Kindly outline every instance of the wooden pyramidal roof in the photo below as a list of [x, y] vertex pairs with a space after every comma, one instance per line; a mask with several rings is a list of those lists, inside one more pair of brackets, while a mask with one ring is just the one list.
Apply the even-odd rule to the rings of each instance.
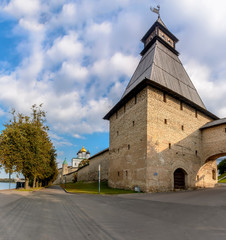
[[178, 40], [167, 28], [159, 16], [157, 20], [148, 31], [141, 40], [144, 44], [144, 48], [141, 53], [142, 57], [137, 67], [120, 100], [109, 112], [103, 119], [109, 119], [112, 114], [116, 111], [140, 90], [146, 86], [149, 85], [162, 90], [166, 93], [171, 95], [185, 102], [214, 119], [218, 119], [219, 118], [207, 111], [196, 89], [184, 68], [178, 56], [179, 54], [175, 48], [175, 46]]

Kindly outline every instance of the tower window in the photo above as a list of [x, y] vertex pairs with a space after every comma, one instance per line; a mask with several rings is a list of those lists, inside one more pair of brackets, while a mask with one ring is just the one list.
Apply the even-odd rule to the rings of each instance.
[[166, 102], [167, 100], [166, 99], [166, 95], [167, 94], [163, 93], [163, 101]]
[[198, 112], [199, 111], [195, 110], [195, 117], [198, 118]]
[[198, 155], [198, 151], [196, 149], [195, 153], [196, 157]]
[[167, 124], [167, 119], [164, 119], [164, 123]]
[[169, 143], [169, 149], [171, 149], [171, 143]]
[[128, 171], [126, 169], [126, 178], [128, 175]]
[[120, 172], [118, 170], [118, 178], [120, 176]]
[[128, 150], [130, 150], [130, 143], [128, 146]]
[[117, 131], [117, 137], [119, 135], [119, 131]]
[[182, 131], [184, 131], [184, 125], [181, 126]]
[[183, 102], [180, 102], [180, 110], [183, 110]]
[[197, 181], [199, 181], [199, 175], [197, 175]]
[[132, 124], [134, 128], [135, 125], [135, 121], [134, 120]]
[[118, 149], [118, 154], [119, 152], [119, 147]]

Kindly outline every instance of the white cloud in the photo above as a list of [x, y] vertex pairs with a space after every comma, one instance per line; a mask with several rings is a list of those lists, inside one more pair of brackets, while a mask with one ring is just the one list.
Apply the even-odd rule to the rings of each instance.
[[31, 17], [37, 14], [40, 10], [40, 1], [38, 0], [11, 0], [8, 5], [4, 7], [4, 10], [9, 13], [19, 18], [24, 17]]
[[71, 31], [69, 34], [62, 37], [59, 37], [55, 40], [54, 41], [52, 46], [49, 50], [48, 48], [46, 55], [47, 55], [47, 61], [51, 61], [53, 63], [58, 63], [69, 59], [69, 60], [78, 58], [82, 56], [83, 52], [83, 45], [82, 43], [78, 41], [78, 38], [76, 33]]
[[116, 52], [109, 60], [105, 59], [101, 59], [100, 61], [96, 61], [93, 66], [93, 70], [92, 68], [93, 73], [98, 75], [99, 76], [107, 77], [108, 76], [117, 75], [117, 78], [119, 74], [124, 75], [125, 75], [128, 77], [130, 77], [135, 69], [138, 63], [138, 57], [131, 56], [125, 55], [119, 52]]
[[211, 69], [207, 66], [196, 61], [192, 60], [190, 60], [185, 66], [186, 69], [189, 75], [198, 91], [198, 92], [203, 100], [206, 107], [212, 111], [220, 117], [226, 117], [224, 96], [226, 95], [226, 87], [225, 80], [218, 79], [217, 83], [216, 80], [211, 74]]
[[[44, 107], [47, 112], [47, 118], [52, 128], [57, 135], [52, 137], [57, 144], [68, 144], [66, 139], [58, 137], [65, 133], [77, 138], [82, 138], [83, 134], [108, 131], [108, 122], [101, 119], [121, 96], [140, 59], [139, 55], [142, 45], [139, 41], [157, 17], [149, 11], [149, 1], [121, 0], [110, 1], [102, 0], [91, 1], [87, 0], [80, 1], [52, 0], [47, 1], [41, 0], [11, 0], [6, 6], [2, 7], [3, 14], [9, 14], [18, 20], [18, 25], [11, 33], [18, 35], [20, 31], [27, 36], [17, 48], [23, 60], [10, 72], [1, 71], [0, 82], [0, 103], [6, 108], [14, 107], [20, 111], [27, 112], [32, 104], [44, 103]], [[224, 97], [226, 92], [225, 88], [226, 64], [224, 49], [226, 38], [226, 28], [224, 24], [224, 15], [225, 4], [224, 0], [218, 0], [218, 9], [213, 8], [211, 0], [203, 1], [186, 0], [182, 1], [174, 0], [169, 2], [164, 0], [161, 5], [161, 14], [165, 23], [174, 34], [180, 38], [178, 45], [184, 63], [192, 80], [197, 88], [208, 109], [221, 116], [225, 115]]]
[[66, 77], [72, 79], [77, 80], [85, 80], [88, 76], [88, 71], [86, 67], [79, 66], [78, 63], [68, 62], [63, 62], [62, 66], [61, 71], [60, 71], [63, 76], [68, 76]]
[[19, 21], [20, 26], [27, 30], [31, 31], [38, 32], [42, 31], [44, 29], [44, 25], [39, 23], [34, 20], [21, 18]]

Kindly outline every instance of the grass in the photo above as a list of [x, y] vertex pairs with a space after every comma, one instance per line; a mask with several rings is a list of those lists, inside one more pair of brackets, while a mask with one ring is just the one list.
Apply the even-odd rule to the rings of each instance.
[[[61, 184], [61, 187], [65, 189], [69, 192], [72, 193], [81, 193], [94, 194], [98, 194], [98, 182], [77, 182], [75, 183], [67, 183], [65, 188], [65, 184]], [[108, 183], [106, 182], [101, 182], [101, 189], [100, 193], [103, 194], [121, 194], [134, 193], [136, 192], [131, 190], [115, 189], [108, 187]]]
[[224, 180], [223, 178], [220, 182], [219, 180], [219, 183], [226, 183], [226, 178]]
[[34, 191], [42, 189], [42, 187], [37, 187], [39, 188], [31, 188], [25, 189], [23, 188], [15, 189], [15, 191]]
[[[223, 174], [219, 176], [218, 175], [218, 179], [220, 179], [224, 177], [226, 177], [226, 173]], [[224, 180], [223, 178], [220, 182], [219, 180], [219, 183], [226, 183], [226, 178]]]

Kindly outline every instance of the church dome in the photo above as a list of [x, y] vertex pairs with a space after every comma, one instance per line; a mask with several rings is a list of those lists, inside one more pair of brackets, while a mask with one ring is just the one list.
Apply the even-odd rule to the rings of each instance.
[[83, 148], [79, 151], [83, 152], [87, 152], [85, 148], [84, 149], [84, 145]]
[[63, 160], [63, 165], [68, 164], [66, 160], [66, 157], [64, 161]]

